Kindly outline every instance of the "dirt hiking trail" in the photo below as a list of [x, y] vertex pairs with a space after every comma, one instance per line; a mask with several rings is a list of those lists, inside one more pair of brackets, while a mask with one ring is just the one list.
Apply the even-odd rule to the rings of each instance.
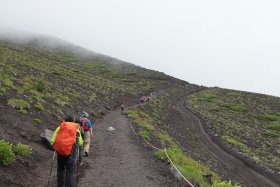
[[[95, 123], [93, 129], [93, 136], [88, 157], [84, 157], [84, 165], [79, 167], [79, 181], [78, 186], [84, 187], [89, 186], [107, 187], [114, 186], [130, 187], [132, 186], [137, 187], [150, 186], [148, 187], [171, 186], [183, 186], [173, 176], [169, 171], [164, 164], [159, 161], [157, 161], [149, 151], [138, 143], [137, 138], [133, 133], [129, 125], [129, 119], [122, 115], [120, 111], [112, 111], [104, 120]], [[110, 127], [116, 128], [112, 131], [106, 130]]]

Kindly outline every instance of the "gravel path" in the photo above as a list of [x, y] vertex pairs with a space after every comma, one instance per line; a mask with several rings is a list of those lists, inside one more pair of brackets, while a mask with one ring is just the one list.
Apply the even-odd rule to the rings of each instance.
[[[105, 119], [98, 123], [94, 124], [94, 135], [90, 150], [89, 156], [84, 158], [85, 165], [80, 168], [79, 182], [79, 186], [102, 186], [106, 187], [113, 186], [131, 187], [144, 186], [154, 187], [165, 186], [180, 186], [176, 179], [164, 168], [161, 167], [162, 163], [156, 160], [149, 151], [138, 143], [137, 140], [129, 126], [129, 120], [118, 111], [113, 111]], [[110, 127], [113, 127], [117, 130], [111, 131], [106, 130]]]

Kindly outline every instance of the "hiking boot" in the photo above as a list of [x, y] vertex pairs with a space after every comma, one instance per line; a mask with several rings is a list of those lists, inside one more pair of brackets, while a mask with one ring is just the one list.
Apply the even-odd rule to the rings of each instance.
[[85, 157], [88, 157], [88, 152], [85, 152]]
[[82, 162], [83, 161], [79, 162], [79, 166], [83, 166], [85, 164]]

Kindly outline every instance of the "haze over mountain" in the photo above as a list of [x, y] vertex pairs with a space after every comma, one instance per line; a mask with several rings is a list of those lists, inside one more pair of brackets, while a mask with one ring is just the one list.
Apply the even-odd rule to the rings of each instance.
[[27, 0], [25, 1], [9, 1], [1, 2], [0, 11], [0, 30], [7, 28], [17, 29], [35, 33], [41, 33], [58, 37], [74, 43], [91, 50], [142, 66], [151, 69], [164, 72], [168, 74], [193, 83], [209, 86], [216, 86], [280, 96], [280, 86], [278, 86], [279, 74], [279, 53], [280, 47], [279, 26], [280, 14], [278, 10], [279, 2], [274, 0], [267, 2], [253, 0], [228, 2], [217, 0], [209, 2], [205, 0], [195, 1], [127, 1], [118, 2], [106, 0], [98, 1], [83, 1], [83, 3], [74, 1], [41, 1]]

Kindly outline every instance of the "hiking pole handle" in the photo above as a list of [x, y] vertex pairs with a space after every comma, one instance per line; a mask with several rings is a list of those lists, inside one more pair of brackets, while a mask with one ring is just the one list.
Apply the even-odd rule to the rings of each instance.
[[56, 155], [56, 151], [54, 151], [53, 158], [54, 161]]

